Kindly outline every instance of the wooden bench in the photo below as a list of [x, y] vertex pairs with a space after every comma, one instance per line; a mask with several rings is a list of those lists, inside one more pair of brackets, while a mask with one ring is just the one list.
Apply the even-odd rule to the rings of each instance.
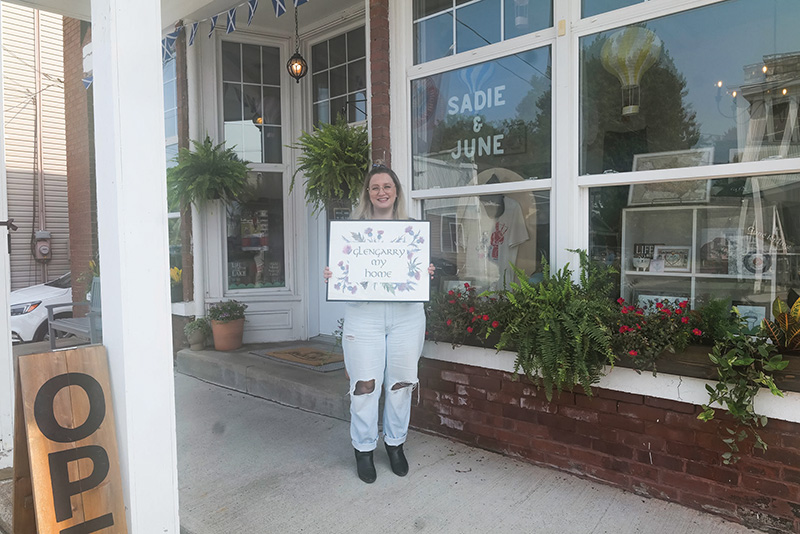
[[[91, 292], [91, 299], [88, 301], [59, 304], [47, 305], [49, 338], [51, 351], [56, 349], [57, 332], [71, 334], [88, 340], [92, 344], [101, 342], [102, 338], [100, 278], [96, 277], [92, 279]], [[67, 307], [75, 308], [81, 306], [89, 306], [89, 312], [85, 317], [55, 318], [55, 310]]]

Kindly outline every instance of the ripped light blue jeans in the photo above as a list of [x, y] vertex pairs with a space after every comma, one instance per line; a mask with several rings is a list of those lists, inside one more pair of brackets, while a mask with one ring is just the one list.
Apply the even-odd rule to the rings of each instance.
[[[377, 447], [378, 431], [379, 401], [383, 389], [385, 392], [383, 418], [383, 431], [385, 443], [391, 446], [403, 445], [407, 436], [410, 414], [412, 392], [418, 385], [417, 370], [425, 335], [425, 315], [422, 303], [395, 302], [365, 302], [361, 303], [348, 303], [345, 313], [342, 341], [345, 363], [350, 379], [350, 390], [351, 436], [353, 447], [362, 452], [372, 451]], [[362, 388], [374, 380], [374, 389], [368, 393], [356, 394], [357, 383], [362, 382]]]

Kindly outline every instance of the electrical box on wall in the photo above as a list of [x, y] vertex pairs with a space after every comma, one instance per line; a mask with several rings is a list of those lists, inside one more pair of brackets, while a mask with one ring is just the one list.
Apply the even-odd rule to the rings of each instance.
[[51, 235], [49, 231], [41, 230], [35, 232], [34, 236], [33, 251], [34, 258], [38, 261], [44, 263], [50, 261], [52, 255], [51, 242]]

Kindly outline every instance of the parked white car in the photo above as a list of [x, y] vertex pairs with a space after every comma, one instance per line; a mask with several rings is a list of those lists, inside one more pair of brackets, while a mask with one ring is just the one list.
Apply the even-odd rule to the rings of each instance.
[[[17, 290], [11, 292], [10, 297], [12, 341], [15, 344], [36, 341], [42, 341], [48, 338], [48, 318], [46, 305], [72, 303], [71, 273], [68, 273], [52, 281]], [[72, 317], [71, 308], [55, 309], [57, 317]]]

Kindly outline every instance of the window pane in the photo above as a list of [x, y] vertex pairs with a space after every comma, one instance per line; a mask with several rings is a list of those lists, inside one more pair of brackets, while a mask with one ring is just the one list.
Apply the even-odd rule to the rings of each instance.
[[366, 94], [364, 91], [350, 95], [350, 102], [348, 106], [348, 122], [352, 123], [366, 120], [366, 107], [367, 105]]
[[242, 120], [242, 102], [241, 85], [230, 83], [223, 83], [223, 107], [224, 121], [226, 122]]
[[509, 174], [506, 178], [499, 176], [500, 181], [549, 178], [551, 174], [551, 104], [550, 47], [546, 47], [416, 80], [412, 84], [412, 145], [414, 188], [421, 189], [480, 184], [478, 177], [487, 169], [499, 169]]
[[262, 129], [264, 148], [264, 163], [282, 163], [282, 149], [283, 145], [281, 135], [281, 128], [265, 126]]
[[771, 304], [776, 296], [788, 300], [800, 281], [800, 216], [799, 174], [675, 182], [596, 188], [590, 191], [590, 253], [593, 259], [615, 266], [619, 271], [620, 295], [631, 304], [640, 305], [655, 299], [673, 298], [688, 299], [696, 309], [716, 298], [738, 306], [745, 316], [758, 314], [770, 318]]
[[361, 60], [348, 64], [347, 68], [348, 80], [348, 92], [352, 92], [364, 89], [366, 88], [366, 60]]
[[413, 16], [414, 20], [436, 13], [445, 9], [453, 8], [453, 0], [415, 0], [413, 7]]
[[334, 38], [329, 41], [329, 50], [330, 66], [333, 67], [340, 65], [346, 62], [346, 35], [343, 34]]
[[414, 24], [414, 63], [418, 64], [454, 54], [453, 53], [453, 34], [452, 25], [453, 21], [451, 12]]
[[330, 70], [330, 86], [331, 96], [338, 96], [347, 92], [347, 65], [342, 65], [342, 66], [334, 68]]
[[163, 91], [164, 93], [164, 106], [165, 110], [173, 109], [177, 107], [177, 103], [176, 101], [177, 97], [176, 92], [176, 82], [173, 78], [173, 80], [165, 82]]
[[314, 105], [314, 116], [313, 118], [315, 127], [321, 124], [326, 124], [330, 123], [330, 113], [329, 109], [330, 105], [329, 101], [325, 101]]
[[261, 86], [255, 85], [243, 85], [243, 98], [244, 102], [243, 115], [242, 119], [244, 120], [257, 121], [260, 117], [264, 123], [266, 119], [263, 115], [261, 96]]
[[519, 193], [487, 195], [447, 199], [435, 199], [423, 201], [424, 218], [431, 222], [431, 258], [436, 267], [441, 286], [435, 289], [446, 291], [456, 284], [462, 287], [465, 282], [481, 290], [490, 289], [501, 289], [517, 279], [509, 264], [514, 264], [525, 272], [532, 281], [540, 279], [542, 254], [547, 256], [549, 249], [549, 192], [519, 192]]
[[335, 98], [330, 100], [330, 105], [331, 121], [335, 122], [339, 116], [343, 117], [347, 119], [347, 100], [346, 96]]
[[281, 106], [280, 89], [276, 87], [264, 87], [263, 91], [264, 119], [264, 124], [275, 125], [281, 125]]
[[581, 5], [581, 16], [584, 18], [616, 9], [629, 6], [643, 2], [645, 0], [582, 0]]
[[552, 0], [504, 0], [505, 4], [504, 14], [505, 20], [505, 28], [504, 38], [508, 39], [547, 28], [553, 26]]
[[283, 198], [282, 175], [278, 173], [261, 173], [251, 172], [250, 176], [256, 191], [254, 200], [246, 203], [235, 202], [227, 211], [227, 289], [238, 289], [280, 287], [285, 287], [285, 260], [283, 230]]
[[312, 78], [313, 84], [313, 100], [316, 102], [323, 100], [327, 100], [330, 96], [328, 85], [328, 71], [317, 74], [314, 74]]
[[312, 72], [318, 72], [328, 68], [328, 41], [312, 46], [312, 59], [311, 66]]
[[183, 301], [182, 262], [180, 231], [181, 226], [180, 224], [181, 218], [168, 218], [169, 259], [170, 267], [171, 302], [179, 302]]
[[222, 44], [222, 61], [223, 81], [241, 81], [241, 71], [240, 46], [238, 43], [224, 42]]
[[352, 61], [356, 59], [364, 58], [366, 55], [365, 46], [365, 30], [363, 26], [347, 33], [347, 57], [348, 61]]
[[262, 66], [263, 84], [279, 86], [281, 82], [281, 78], [280, 77], [284, 71], [281, 65], [280, 58], [280, 49], [273, 47], [261, 47], [262, 59]]
[[456, 48], [459, 53], [477, 48], [500, 41], [500, 0], [481, 0], [466, 7], [456, 9]]
[[253, 45], [242, 45], [242, 61], [243, 83], [250, 83], [261, 84], [261, 60], [260, 47]]
[[679, 167], [793, 157], [800, 155], [800, 132], [798, 128], [798, 81], [800, 77], [800, 32], [796, 31], [796, 21], [800, 19], [800, 2], [766, 0], [762, 2], [729, 1], [649, 21], [645, 26], [630, 26], [581, 38], [580, 91], [581, 139], [580, 172], [585, 174]]
[[165, 137], [168, 138], [177, 136], [177, 109], [173, 109], [165, 112]]

